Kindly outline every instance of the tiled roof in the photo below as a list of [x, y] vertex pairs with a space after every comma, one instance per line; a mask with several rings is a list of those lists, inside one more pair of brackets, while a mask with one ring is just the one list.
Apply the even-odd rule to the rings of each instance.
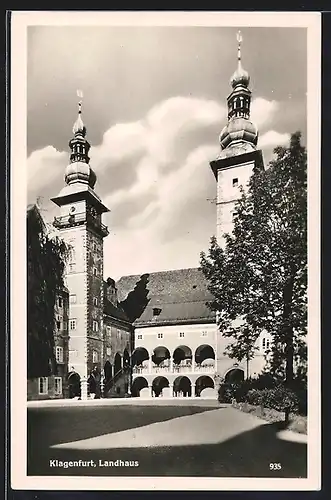
[[[122, 306], [127, 312], [129, 316], [133, 304], [136, 315], [131, 317], [136, 326], [141, 326], [189, 323], [215, 322], [215, 313], [210, 310], [206, 303], [213, 299], [207, 288], [207, 282], [199, 268], [190, 268], [177, 270], [157, 272], [143, 275], [127, 276], [120, 278], [116, 285], [118, 290], [118, 299], [122, 302]], [[160, 315], [155, 315], [153, 309], [160, 308]]]

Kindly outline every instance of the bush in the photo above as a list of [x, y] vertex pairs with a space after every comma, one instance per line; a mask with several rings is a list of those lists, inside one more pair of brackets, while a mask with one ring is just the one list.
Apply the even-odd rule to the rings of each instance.
[[247, 402], [254, 405], [261, 405], [266, 408], [274, 409], [278, 411], [287, 412], [291, 412], [296, 413], [299, 409], [299, 399], [297, 395], [291, 390], [281, 385], [271, 389], [264, 389], [260, 390], [256, 389], [250, 390], [247, 394]]

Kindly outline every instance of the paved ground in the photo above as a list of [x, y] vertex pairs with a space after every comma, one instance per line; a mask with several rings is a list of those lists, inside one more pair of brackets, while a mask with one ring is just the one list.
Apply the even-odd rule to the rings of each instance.
[[[306, 437], [287, 431], [280, 431], [279, 427], [225, 405], [215, 408], [215, 404], [203, 402], [193, 404], [187, 401], [185, 405], [171, 405], [171, 402], [162, 401], [159, 405], [149, 403], [101, 405], [48, 406], [28, 405], [28, 475], [146, 476], [269, 477], [306, 477]], [[60, 461], [86, 461], [87, 466], [63, 468]], [[281, 470], [270, 471], [269, 463], [281, 463]]]

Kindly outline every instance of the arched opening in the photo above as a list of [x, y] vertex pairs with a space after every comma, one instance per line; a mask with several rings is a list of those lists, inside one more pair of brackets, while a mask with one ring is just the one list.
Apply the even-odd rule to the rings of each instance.
[[242, 369], [238, 368], [233, 368], [226, 373], [225, 378], [225, 382], [231, 384], [239, 383], [243, 381], [244, 379], [244, 372]]
[[108, 359], [105, 363], [104, 368], [104, 372], [105, 382], [109, 381], [112, 377], [113, 375], [113, 371], [112, 366], [109, 360]]
[[156, 398], [163, 395], [163, 390], [165, 387], [169, 387], [169, 383], [168, 379], [162, 376], [158, 376], [153, 380], [152, 387], [153, 392]]
[[80, 376], [77, 372], [73, 371], [68, 374], [68, 382], [69, 398], [79, 397], [81, 396], [80, 377]]
[[130, 364], [130, 356], [128, 351], [125, 347], [123, 354], [123, 368], [125, 369], [129, 368]]
[[198, 367], [203, 367], [207, 369], [209, 368], [211, 369], [214, 367], [215, 363], [215, 352], [212, 346], [206, 344], [205, 344], [198, 346], [195, 352], [195, 361]]
[[191, 367], [192, 365], [192, 351], [189, 347], [185, 345], [181, 345], [175, 349], [173, 354], [174, 370], [178, 372], [181, 367]]
[[149, 358], [149, 354], [146, 348], [142, 347], [138, 347], [133, 351], [131, 359], [133, 368], [133, 373], [141, 373], [144, 371], [148, 371]]
[[91, 394], [96, 394], [97, 390], [97, 382], [95, 377], [93, 373], [91, 373], [88, 378], [87, 380], [88, 388], [88, 393]]
[[175, 379], [174, 382], [173, 388], [175, 397], [190, 397], [192, 394], [191, 382], [189, 378], [185, 376], [180, 376]]
[[196, 384], [195, 395], [198, 397], [200, 397], [202, 391], [207, 388], [211, 388], [214, 389], [214, 382], [212, 378], [208, 376], [201, 376], [196, 380]]
[[148, 387], [148, 383], [146, 379], [143, 377], [137, 377], [134, 381], [132, 385], [131, 394], [132, 392], [132, 397], [140, 397], [140, 391], [145, 388]]
[[114, 359], [114, 375], [120, 371], [122, 367], [122, 359], [120, 354], [118, 353], [116, 353]]
[[135, 366], [144, 366], [144, 362], [149, 360], [149, 354], [146, 348], [142, 347], [137, 347], [134, 351], [132, 355], [132, 365]]
[[153, 363], [158, 367], [165, 367], [170, 365], [170, 352], [166, 347], [162, 346], [158, 346], [153, 350], [152, 359]]

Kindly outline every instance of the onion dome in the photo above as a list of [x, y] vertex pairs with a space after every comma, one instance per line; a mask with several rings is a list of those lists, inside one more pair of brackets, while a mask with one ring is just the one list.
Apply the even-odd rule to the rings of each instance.
[[238, 48], [238, 52], [237, 56], [238, 60], [238, 66], [231, 78], [230, 81], [232, 88], [234, 88], [240, 85], [246, 87], [248, 87], [250, 80], [250, 78], [248, 72], [242, 67], [241, 60], [241, 46], [242, 38], [240, 30], [237, 34]]
[[89, 165], [89, 158], [88, 154], [90, 149], [90, 145], [86, 139], [86, 128], [81, 117], [81, 102], [79, 102], [78, 116], [73, 128], [74, 137], [70, 140], [69, 144], [70, 150], [71, 148], [70, 162], [65, 171], [65, 182], [68, 184], [79, 182], [87, 184], [93, 189], [96, 183], [97, 178], [95, 173]]
[[236, 70], [232, 76], [230, 80], [231, 86], [234, 88], [240, 85], [247, 87], [249, 86], [250, 78], [248, 72], [243, 68], [240, 59], [238, 62], [238, 66]]
[[244, 141], [252, 144], [255, 146], [257, 145], [258, 137], [258, 131], [256, 126], [248, 119], [238, 117], [240, 118], [233, 118], [223, 129], [219, 137], [221, 148], [224, 149], [232, 143], [236, 141]]

